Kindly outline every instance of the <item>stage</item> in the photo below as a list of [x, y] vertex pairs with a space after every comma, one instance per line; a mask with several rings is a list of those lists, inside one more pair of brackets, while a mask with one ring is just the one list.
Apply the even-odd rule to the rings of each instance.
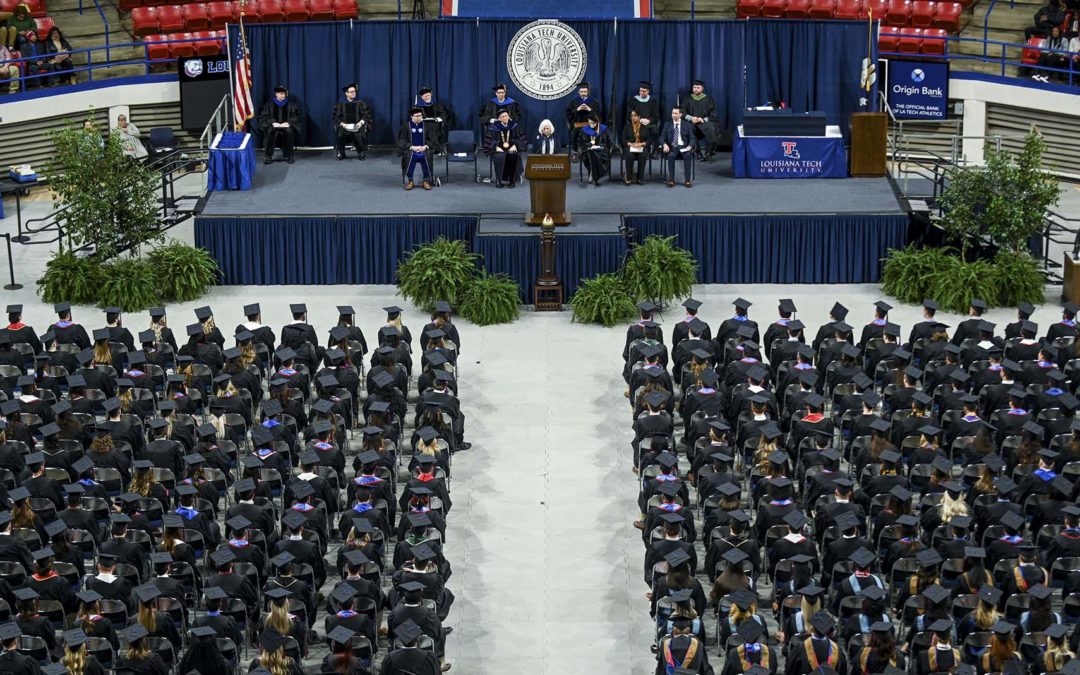
[[[539, 231], [519, 222], [528, 207], [528, 184], [509, 189], [473, 181], [473, 163], [451, 163], [448, 181], [441, 157], [436, 160], [436, 172], [445, 182], [431, 191], [402, 189], [399, 160], [388, 152], [371, 152], [366, 161], [335, 159], [332, 152], [298, 152], [295, 164], [258, 165], [250, 192], [213, 192], [195, 223], [196, 243], [210, 251], [222, 267], [224, 284], [393, 284], [396, 264], [409, 249], [440, 236], [468, 241], [492, 272], [506, 272], [520, 282], [526, 300], [539, 267]], [[558, 270], [569, 296], [580, 279], [619, 268], [628, 238], [638, 240], [649, 235], [677, 236], [677, 243], [691, 251], [702, 265], [698, 280], [704, 283], [854, 283], [878, 281], [885, 249], [907, 244], [908, 217], [887, 179], [738, 180], [733, 177], [730, 155], [721, 155], [711, 163], [697, 163], [694, 188], [666, 188], [660, 180], [660, 161], [653, 161], [653, 179], [642, 186], [625, 186], [619, 178], [620, 160], [613, 159], [614, 180], [597, 187], [577, 181], [577, 164], [567, 190], [567, 207], [574, 215], [574, 224], [557, 232]], [[488, 176], [488, 160], [479, 156], [479, 175]]]

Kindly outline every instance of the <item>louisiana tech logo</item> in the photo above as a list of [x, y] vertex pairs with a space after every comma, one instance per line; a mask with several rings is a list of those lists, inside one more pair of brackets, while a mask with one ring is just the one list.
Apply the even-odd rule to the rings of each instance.
[[911, 80], [916, 83], [922, 82], [926, 76], [924, 71], [920, 68], [916, 68], [911, 71]]
[[196, 58], [194, 59], [189, 59], [185, 61], [183, 66], [185, 74], [190, 78], [196, 78], [203, 74], [203, 63], [201, 59]]
[[530, 97], [542, 100], [559, 99], [574, 90], [586, 71], [587, 55], [584, 42], [578, 33], [564, 23], [554, 20], [540, 20], [529, 24], [520, 29], [510, 41], [507, 51], [507, 69], [513, 82], [518, 89]]
[[784, 159], [801, 159], [800, 154], [797, 148], [797, 142], [791, 141], [783, 141], [781, 143], [784, 150]]

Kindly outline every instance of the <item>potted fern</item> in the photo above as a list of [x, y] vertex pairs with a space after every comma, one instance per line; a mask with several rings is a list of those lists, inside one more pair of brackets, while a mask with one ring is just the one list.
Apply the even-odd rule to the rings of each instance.
[[520, 288], [514, 280], [505, 274], [489, 274], [486, 270], [469, 282], [462, 293], [457, 308], [458, 314], [479, 326], [484, 326], [511, 322], [519, 316], [519, 306]]
[[629, 257], [620, 274], [625, 290], [634, 301], [651, 300], [660, 306], [672, 300], [689, 296], [697, 277], [698, 264], [689, 252], [674, 245], [675, 237], [650, 236], [642, 243], [634, 246]]
[[469, 251], [464, 241], [440, 238], [422, 245], [406, 254], [405, 259], [399, 263], [397, 270], [398, 287], [400, 295], [426, 311], [431, 311], [436, 300], [446, 300], [457, 304], [468, 284], [476, 277], [478, 270], [476, 262], [480, 256]]
[[588, 279], [582, 280], [570, 302], [572, 309], [572, 321], [582, 323], [597, 323], [609, 327], [623, 322], [633, 317], [636, 311], [635, 302], [627, 290], [620, 276], [615, 273], [607, 273]]

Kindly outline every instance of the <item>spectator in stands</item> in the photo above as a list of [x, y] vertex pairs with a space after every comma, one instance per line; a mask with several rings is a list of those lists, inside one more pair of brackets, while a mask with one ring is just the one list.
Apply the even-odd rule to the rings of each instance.
[[1044, 37], [1050, 34], [1051, 29], [1055, 26], [1060, 26], [1065, 19], [1065, 14], [1064, 10], [1061, 6], [1060, 0], [1049, 0], [1047, 5], [1038, 9], [1034, 16], [1034, 25], [1029, 27], [1025, 28], [1025, 40], [1029, 39], [1035, 36]]
[[26, 31], [37, 29], [28, 4], [20, 3], [13, 11], [11, 15], [6, 18], [3, 31], [0, 31], [0, 37], [3, 37], [3, 46], [16, 51], [20, 46]]
[[38, 36], [35, 30], [28, 30], [25, 34], [21, 50], [22, 57], [26, 60], [23, 65], [26, 89], [52, 85], [52, 78], [47, 75], [52, 72], [53, 68], [45, 43], [38, 41]]
[[117, 118], [117, 122], [114, 132], [119, 135], [124, 154], [137, 160], [147, 157], [148, 153], [140, 139], [141, 133], [139, 129], [134, 124], [129, 122], [125, 114], [120, 114]]
[[[1069, 46], [1069, 42], [1062, 34], [1060, 26], [1056, 25], [1051, 28], [1050, 34], [1044, 46], [1045, 51], [1041, 52], [1039, 58], [1039, 67], [1049, 69], [1069, 69], [1069, 55], [1065, 53]], [[1051, 78], [1058, 79], [1067, 79], [1067, 73], [1056, 72], [1048, 70], [1041, 73], [1032, 74], [1032, 79], [1043, 82], [1049, 82]]]
[[0, 45], [0, 80], [4, 79], [8, 80], [9, 93], [17, 93], [19, 89], [20, 75], [20, 70], [18, 65], [11, 60], [15, 57], [10, 49], [6, 46]]
[[57, 73], [68, 73], [68, 75], [58, 75], [57, 80], [63, 77], [69, 77], [71, 85], [78, 82], [73, 71], [73, 64], [70, 57], [71, 47], [58, 27], [54, 26], [48, 32], [45, 42], [48, 53], [52, 55], [53, 70]]
[[288, 89], [283, 85], [279, 85], [274, 88], [273, 97], [264, 104], [259, 119], [259, 127], [265, 137], [265, 151], [264, 164], [270, 164], [273, 160], [273, 154], [279, 138], [281, 139], [284, 157], [289, 164], [294, 163], [294, 145], [299, 133], [299, 127], [300, 115], [298, 106], [289, 98]]

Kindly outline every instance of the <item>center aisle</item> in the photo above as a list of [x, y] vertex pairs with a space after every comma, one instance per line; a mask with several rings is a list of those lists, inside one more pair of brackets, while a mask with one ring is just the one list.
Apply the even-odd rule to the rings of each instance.
[[623, 330], [570, 324], [568, 314], [524, 314], [515, 324], [469, 331], [470, 341], [461, 366], [468, 438], [475, 446], [454, 458], [454, 517], [448, 525], [448, 557], [456, 563], [450, 586], [458, 598], [446, 623], [456, 628], [446, 647], [455, 672], [474, 674], [518, 672], [525, 668], [531, 673], [652, 673], [656, 664], [649, 652], [651, 637], [641, 569], [643, 557], [640, 532], [632, 527], [638, 489], [629, 462], [630, 420], [620, 376]]

